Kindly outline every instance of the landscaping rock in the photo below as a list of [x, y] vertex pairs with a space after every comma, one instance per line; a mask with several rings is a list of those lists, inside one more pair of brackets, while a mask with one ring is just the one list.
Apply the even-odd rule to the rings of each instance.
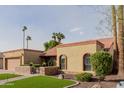
[[92, 88], [101, 88], [101, 85], [98, 83], [94, 85], [93, 84]]
[[59, 74], [58, 79], [64, 79], [64, 74]]

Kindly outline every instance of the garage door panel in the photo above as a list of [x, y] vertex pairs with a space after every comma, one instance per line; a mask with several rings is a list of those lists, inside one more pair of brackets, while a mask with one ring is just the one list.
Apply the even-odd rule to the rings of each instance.
[[20, 59], [18, 58], [16, 59], [7, 59], [7, 66], [8, 70], [14, 71], [16, 67], [20, 66]]

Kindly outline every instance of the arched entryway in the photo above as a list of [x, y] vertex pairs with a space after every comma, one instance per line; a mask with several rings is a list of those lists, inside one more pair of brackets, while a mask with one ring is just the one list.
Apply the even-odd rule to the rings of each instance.
[[60, 69], [64, 69], [62, 70], [67, 69], [67, 56], [63, 55], [61, 55], [59, 59], [61, 60], [59, 60], [60, 64]]
[[83, 57], [83, 70], [86, 71], [91, 71], [91, 67], [90, 60], [89, 61], [90, 54], [86, 53]]

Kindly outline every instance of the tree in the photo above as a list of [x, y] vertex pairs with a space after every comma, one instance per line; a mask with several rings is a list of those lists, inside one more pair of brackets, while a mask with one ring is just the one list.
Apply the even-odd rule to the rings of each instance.
[[47, 50], [52, 48], [59, 44], [60, 43], [53, 40], [51, 40], [49, 41], [44, 43], [45, 51], [47, 51]]
[[59, 33], [56, 34], [57, 38], [59, 43], [61, 43], [61, 40], [65, 38], [64, 34], [59, 32]]
[[[112, 25], [112, 20], [111, 11], [111, 7], [109, 6], [95, 6], [95, 10], [97, 11], [98, 15], [100, 15], [100, 17], [98, 18], [100, 18], [96, 27], [96, 29], [97, 33], [101, 35], [102, 36], [106, 37], [110, 36], [108, 37], [112, 36], [112, 26], [109, 25]], [[101, 16], [102, 16], [102, 17], [101, 18]]]
[[55, 33], [52, 33], [52, 37], [54, 40], [55, 42], [57, 38], [57, 33], [53, 32]]
[[64, 34], [59, 32], [60, 33], [54, 33], [56, 32], [52, 33], [52, 37], [54, 40], [55, 41], [61, 43], [61, 40], [65, 38]]
[[28, 48], [28, 41], [33, 39], [29, 36], [28, 35], [26, 39], [27, 41], [27, 50]]
[[66, 38], [65, 37], [64, 34], [59, 32], [60, 33], [54, 33], [56, 32], [52, 33], [52, 38], [55, 40], [51, 40], [49, 41], [44, 43], [45, 51], [47, 51], [47, 50], [52, 48], [55, 47], [55, 46], [60, 44], [62, 39]]
[[22, 30], [23, 32], [23, 50], [25, 47], [25, 32], [27, 29], [26, 25], [25, 27], [24, 25]]
[[124, 38], [123, 24], [123, 5], [120, 5], [118, 8], [118, 44], [119, 58], [119, 68], [118, 75], [120, 76], [124, 76], [124, 43], [123, 36]]
[[44, 44], [45, 51], [47, 51], [49, 48], [49, 44], [50, 43], [46, 42]]
[[114, 65], [113, 72], [116, 73], [117, 73], [118, 67], [118, 52], [117, 39], [117, 30], [116, 17], [116, 10], [114, 5], [111, 6], [112, 14], [112, 30], [114, 43], [113, 48], [113, 67]]

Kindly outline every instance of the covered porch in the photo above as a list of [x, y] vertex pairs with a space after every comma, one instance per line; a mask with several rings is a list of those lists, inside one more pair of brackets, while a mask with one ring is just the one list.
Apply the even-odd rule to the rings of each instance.
[[40, 56], [41, 60], [41, 64], [45, 65], [46, 66], [56, 66], [57, 56], [57, 51], [55, 46], [54, 48], [52, 48], [46, 51], [42, 54]]
[[56, 56], [40, 56], [41, 60], [42, 67], [43, 66], [56, 66]]

